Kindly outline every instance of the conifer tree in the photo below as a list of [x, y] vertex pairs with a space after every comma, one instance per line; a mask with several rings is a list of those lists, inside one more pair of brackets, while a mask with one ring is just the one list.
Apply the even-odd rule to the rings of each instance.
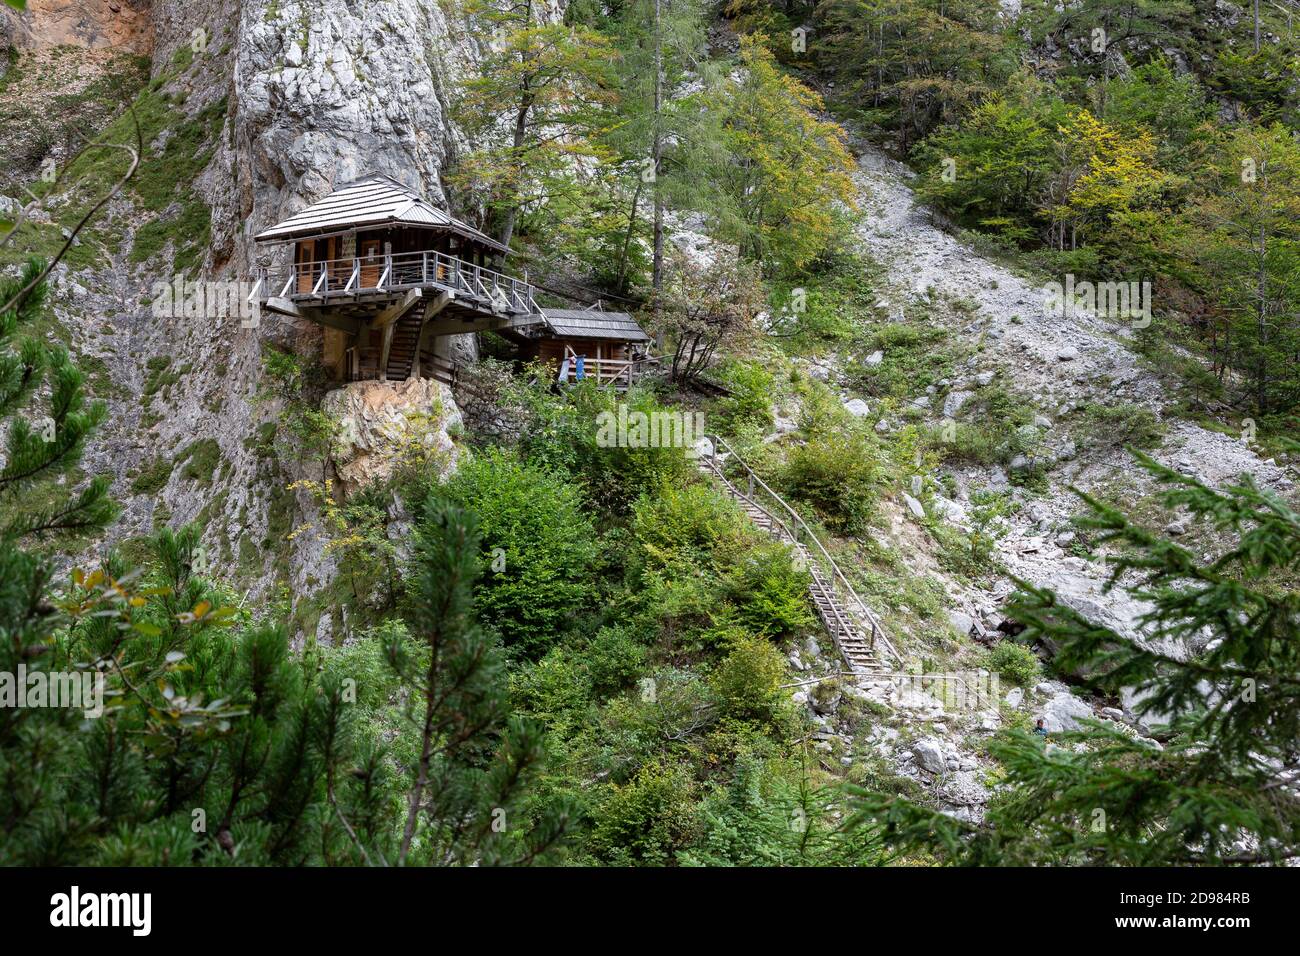
[[1280, 862], [1300, 855], [1300, 593], [1300, 512], [1246, 475], [1236, 485], [1216, 490], [1134, 452], [1140, 464], [1164, 485], [1163, 502], [1232, 537], [1232, 544], [1210, 562], [1170, 538], [1146, 529], [1113, 507], [1082, 494], [1091, 511], [1079, 523], [1096, 533], [1098, 545], [1115, 545], [1110, 586], [1121, 586], [1150, 607], [1138, 622], [1141, 640], [1094, 622], [1059, 601], [1052, 592], [1025, 584], [1011, 613], [1026, 626], [1025, 636], [1050, 638], [1059, 648], [1055, 664], [1069, 673], [1084, 673], [1091, 689], [1110, 696], [1131, 688], [1138, 713], [1166, 727], [1154, 742], [1114, 723], [1087, 720], [1085, 729], [1053, 735], [1049, 743], [1022, 731], [1004, 733], [990, 748], [1006, 769], [1008, 787], [991, 803], [984, 825], [976, 827], [906, 800], [857, 791], [857, 824], [876, 821], [891, 844], [908, 852], [928, 851], [949, 862], [977, 865], [1082, 864], [1170, 865]]
[[410, 713], [418, 738], [397, 862], [443, 865], [530, 863], [546, 855], [562, 836], [567, 821], [563, 807], [530, 814], [523, 799], [542, 759], [542, 732], [536, 725], [509, 717], [505, 689], [505, 658], [499, 637], [480, 626], [473, 616], [472, 588], [479, 573], [480, 540], [475, 516], [434, 495], [426, 503], [419, 532], [410, 590], [409, 617], [416, 647], [395, 640], [389, 644], [389, 661], [409, 694]]
[[41, 314], [46, 294], [44, 282], [36, 284], [25, 296], [19, 293], [43, 272], [43, 264], [34, 260], [27, 264], [20, 278], [0, 283], [0, 300], [15, 304], [0, 315], [0, 425], [6, 433], [3, 463], [0, 467], [0, 548], [7, 548], [21, 540], [63, 533], [90, 531], [104, 526], [113, 516], [105, 479], [91, 480], [79, 494], [68, 496], [42, 494], [45, 488], [56, 479], [69, 475], [79, 461], [86, 437], [105, 417], [103, 402], [86, 403], [82, 377], [65, 350], [33, 337], [18, 337], [21, 327], [34, 321]]

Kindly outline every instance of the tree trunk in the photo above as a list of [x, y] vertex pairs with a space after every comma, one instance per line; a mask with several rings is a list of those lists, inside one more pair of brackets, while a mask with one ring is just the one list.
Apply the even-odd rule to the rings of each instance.
[[654, 198], [653, 251], [652, 283], [655, 315], [659, 312], [663, 281], [663, 210], [662, 189], [659, 180], [662, 170], [662, 139], [661, 120], [663, 73], [661, 25], [660, 21], [662, 0], [654, 0], [654, 66], [655, 74], [653, 88], [653, 133], [652, 156], [654, 179], [653, 188]]
[[640, 196], [643, 190], [644, 182], [644, 177], [638, 176], [638, 181], [632, 199], [627, 228], [621, 249], [617, 274], [616, 288], [620, 294], [626, 292], [625, 283], [630, 242], [632, 238], [637, 217]]

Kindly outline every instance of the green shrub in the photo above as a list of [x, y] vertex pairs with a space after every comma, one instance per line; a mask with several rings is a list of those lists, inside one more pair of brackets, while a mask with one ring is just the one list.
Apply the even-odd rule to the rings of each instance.
[[738, 508], [710, 485], [699, 482], [683, 486], [662, 486], [656, 493], [643, 495], [634, 506], [632, 533], [639, 546], [634, 566], [638, 571], [675, 577], [696, 576], [716, 570], [715, 551], [739, 551], [755, 542], [757, 535]]
[[204, 486], [210, 486], [217, 467], [221, 460], [221, 454], [219, 446], [215, 439], [206, 438], [197, 440], [186, 447], [177, 458], [177, 464], [185, 463], [181, 476]]
[[785, 661], [779, 650], [765, 639], [751, 636], [739, 636], [730, 641], [730, 648], [726, 656], [710, 676], [710, 684], [721, 702], [724, 714], [738, 719], [772, 721], [780, 710], [784, 699], [779, 686], [785, 673]]
[[695, 823], [689, 780], [679, 767], [648, 766], [643, 768], [630, 783], [622, 786], [614, 785], [596, 810], [591, 838], [591, 847], [598, 857], [608, 863], [618, 865], [665, 865], [673, 862], [677, 849], [685, 845]]
[[147, 495], [155, 494], [166, 485], [171, 475], [173, 468], [172, 462], [160, 456], [154, 458], [142, 465], [133, 480], [131, 486], [132, 493]]
[[1086, 445], [1101, 447], [1132, 447], [1148, 449], [1158, 447], [1163, 439], [1164, 429], [1154, 412], [1143, 406], [1131, 403], [1110, 404], [1090, 403], [1082, 410], [1083, 418], [1078, 434]]
[[581, 729], [592, 702], [592, 681], [590, 673], [578, 656], [565, 647], [555, 646], [537, 662], [522, 662], [511, 670], [509, 681], [511, 704], [518, 714], [543, 723], [553, 734], [561, 735]]
[[523, 406], [529, 418], [519, 445], [525, 461], [543, 468], [566, 470], [583, 488], [590, 504], [611, 516], [623, 517], [638, 496], [669, 482], [681, 483], [693, 471], [683, 447], [623, 447], [601, 443], [602, 424], [612, 415], [617, 422], [621, 405], [625, 406], [623, 415], [667, 413], [686, 415], [690, 412], [661, 405], [650, 392], [638, 387], [622, 395], [597, 387], [593, 381], [565, 389], [559, 396], [549, 393], [550, 370], [540, 370], [534, 387], [516, 382], [503, 396], [506, 402]]
[[987, 653], [987, 666], [1008, 681], [1019, 686], [1027, 686], [1036, 681], [1041, 672], [1041, 665], [1038, 659], [1027, 646], [1008, 641], [1003, 641]]
[[810, 505], [832, 531], [848, 534], [859, 533], [867, 527], [883, 476], [876, 443], [859, 431], [835, 429], [819, 431], [805, 443], [791, 450], [780, 478], [781, 487], [792, 496]]
[[781, 637], [811, 626], [814, 622], [808, 603], [809, 572], [795, 567], [792, 552], [786, 547], [775, 542], [764, 542], [743, 555], [728, 579], [730, 596], [737, 609], [737, 620], [750, 632], [768, 637]]
[[775, 382], [771, 372], [758, 362], [729, 362], [723, 367], [720, 377], [730, 390], [731, 394], [722, 398], [717, 402], [711, 424], [729, 435], [734, 434], [736, 429], [746, 426], [756, 426], [766, 431], [774, 423], [771, 409], [775, 390]]
[[632, 628], [625, 626], [609, 626], [601, 628], [579, 656], [586, 662], [593, 690], [597, 695], [606, 696], [624, 689], [631, 685], [641, 672], [646, 658], [646, 648], [638, 639]]
[[635, 544], [628, 553], [628, 581], [648, 615], [654, 618], [663, 636], [674, 643], [696, 649], [714, 641], [714, 623], [733, 614], [727, 597], [727, 579], [739, 558], [760, 542], [759, 533], [750, 525], [736, 506], [707, 484], [697, 483], [681, 487], [667, 485], [654, 494], [643, 495], [634, 506], [632, 533]]
[[557, 640], [573, 618], [586, 610], [592, 595], [591, 570], [597, 552], [594, 529], [584, 512], [579, 488], [555, 475], [522, 463], [507, 453], [495, 450], [466, 462], [439, 492], [476, 512], [479, 518], [486, 570], [476, 591], [476, 607], [483, 620], [499, 629], [507, 646], [528, 657], [536, 657]]

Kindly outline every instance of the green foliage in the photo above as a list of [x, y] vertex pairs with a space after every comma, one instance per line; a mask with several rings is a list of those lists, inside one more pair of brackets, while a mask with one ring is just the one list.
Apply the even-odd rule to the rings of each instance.
[[[115, 554], [94, 574], [75, 573], [71, 585], [60, 595], [57, 639], [44, 666], [49, 672], [104, 667], [104, 714], [76, 729], [76, 712], [63, 709], [16, 709], [0, 737], [0, 767], [9, 839], [4, 844], [4, 862], [52, 865], [91, 862], [109, 865], [262, 864], [298, 862], [305, 856], [320, 862], [361, 862], [326, 803], [332, 762], [341, 759], [351, 740], [339, 682], [293, 662], [283, 630], [242, 620], [220, 605], [224, 597], [191, 571], [198, 562], [198, 534], [192, 526], [175, 533], [165, 530], [151, 540], [151, 566], [138, 589], [128, 581]], [[367, 801], [362, 783], [353, 777], [336, 791], [338, 813], [364, 812]], [[13, 604], [5, 605], [5, 633], [13, 635]]]
[[561, 477], [530, 464], [524, 464], [505, 452], [494, 450], [465, 463], [438, 493], [477, 514], [485, 563], [489, 570], [476, 597], [476, 609], [486, 623], [500, 630], [507, 646], [523, 656], [536, 657], [557, 640], [578, 616], [588, 611], [593, 596], [591, 573], [596, 554], [595, 531], [584, 513], [579, 489]]
[[584, 649], [583, 655], [590, 677], [592, 690], [596, 695], [607, 696], [629, 687], [643, 670], [647, 656], [646, 650], [638, 635], [625, 625], [614, 625], [601, 628]]
[[841, 426], [815, 427], [809, 434], [806, 443], [791, 448], [779, 479], [782, 490], [812, 507], [827, 526], [838, 533], [855, 534], [866, 529], [874, 513], [874, 505], [884, 478], [881, 456], [874, 434], [859, 426], [846, 424]]
[[[954, 358], [948, 330], [936, 323], [923, 320], [883, 324], [873, 329], [859, 346], [858, 359], [846, 370], [854, 387], [872, 396], [893, 398], [900, 401], [913, 397], [941, 379], [951, 377]], [[881, 361], [872, 368], [859, 361], [878, 350], [882, 352]]]
[[221, 458], [220, 448], [215, 439], [205, 438], [196, 440], [184, 448], [177, 457], [176, 462], [184, 465], [181, 472], [183, 477], [204, 486], [210, 486]]
[[962, 224], [985, 229], [1015, 242], [1031, 238], [1026, 224], [1036, 215], [1036, 199], [1047, 186], [1056, 160], [1051, 132], [1065, 119], [1063, 103], [1040, 85], [1030, 84], [1017, 95], [996, 95], [979, 104], [959, 123], [937, 130], [914, 155], [917, 167], [922, 171], [918, 192], [922, 197], [941, 206]]
[[621, 415], [624, 422], [634, 413], [650, 416], [677, 416], [690, 415], [689, 410], [671, 408], [659, 402], [651, 392], [637, 388], [621, 396], [590, 381], [554, 396], [543, 382], [549, 381], [549, 374], [541, 374], [535, 387], [517, 382], [504, 399], [525, 408], [529, 416], [519, 445], [520, 456], [533, 467], [564, 472], [582, 488], [586, 502], [610, 517], [624, 517], [637, 497], [664, 484], [681, 483], [692, 470], [680, 441], [666, 447], [632, 447], [630, 442], [602, 441], [602, 433], [616, 432]]
[[762, 363], [751, 361], [734, 361], [724, 364], [717, 377], [727, 386], [730, 393], [718, 400], [710, 420], [726, 434], [733, 434], [736, 429], [751, 426], [767, 429], [771, 427], [773, 420], [771, 408], [775, 383], [772, 373]]
[[630, 527], [636, 544], [627, 558], [629, 582], [641, 607], [655, 618], [655, 629], [676, 646], [692, 649], [712, 648], [740, 635], [757, 635], [777, 639], [801, 633], [813, 623], [806, 596], [807, 572], [794, 566], [792, 552], [758, 533], [733, 504], [707, 485], [695, 484], [683, 488], [665, 487], [656, 494], [643, 497], [637, 504]]
[[[579, 225], [595, 231], [617, 232], [618, 226], [600, 222], [602, 191], [598, 184], [572, 174], [574, 162], [584, 164], [600, 177], [607, 174], [608, 154], [596, 136], [608, 123], [608, 112], [616, 99], [611, 67], [618, 54], [607, 36], [574, 23], [547, 23], [532, 4], [517, 5], [491, 0], [474, 0], [465, 12], [497, 33], [497, 41], [487, 52], [479, 75], [469, 78], [455, 110], [464, 128], [478, 141], [490, 143], [466, 157], [454, 173], [459, 185], [492, 209], [500, 241], [509, 246], [524, 207], [531, 207], [531, 226], [550, 243], [565, 241]], [[499, 145], [485, 133], [495, 130], [502, 116], [507, 118], [511, 138]], [[591, 237], [585, 233], [572, 239], [579, 247]]]
[[[175, 268], [182, 271], [197, 267], [206, 254], [210, 236], [210, 215], [207, 205], [196, 194], [191, 185], [211, 161], [226, 118], [227, 102], [224, 98], [211, 102], [190, 117], [161, 87], [193, 67], [185, 62], [142, 89], [118, 117], [106, 126], [100, 138], [84, 148], [61, 170], [58, 184], [37, 183], [38, 196], [57, 191], [61, 201], [49, 204], [57, 224], [70, 229], [128, 171], [128, 153], [106, 145], [144, 146], [139, 166], [123, 194], [150, 218], [133, 229], [135, 240], [129, 257], [132, 264], [155, 260], [171, 242]], [[82, 243], [68, 252], [73, 264], [91, 265], [115, 239], [100, 227], [90, 227], [81, 234]]]
[[662, 865], [673, 862], [676, 851], [686, 843], [695, 824], [689, 781], [679, 769], [667, 766], [646, 766], [626, 785], [614, 785], [596, 810], [591, 837], [591, 848], [603, 862], [617, 865]]
[[868, 827], [847, 833], [834, 815], [843, 807], [843, 795], [832, 787], [820, 788], [810, 785], [802, 768], [779, 769], [772, 762], [746, 756], [737, 761], [731, 781], [705, 801], [700, 812], [702, 834], [695, 845], [678, 854], [683, 865], [710, 866], [867, 866], [884, 864], [883, 852]]
[[1221, 359], [1238, 373], [1255, 414], [1262, 416], [1295, 408], [1300, 402], [1300, 320], [1300, 197], [1300, 149], [1288, 129], [1279, 124], [1269, 127], [1245, 127], [1225, 142], [1215, 159], [1212, 186], [1188, 212], [1189, 227], [1185, 238], [1187, 257], [1200, 268], [1200, 280], [1213, 294], [1221, 311], [1221, 327], [1232, 344]]
[[320, 410], [319, 403], [327, 384], [325, 372], [319, 364], [308, 361], [294, 353], [271, 347], [263, 351], [264, 384], [253, 398], [258, 402], [276, 401], [281, 407], [271, 435], [278, 452], [284, 460], [291, 461], [306, 459], [320, 463], [323, 482], [327, 480], [327, 462], [339, 433], [339, 423]]
[[475, 518], [452, 502], [432, 495], [422, 509], [409, 587], [408, 617], [412, 643], [394, 637], [387, 645], [388, 660], [410, 699], [407, 715], [418, 746], [405, 766], [409, 784], [405, 822], [396, 861], [467, 865], [533, 862], [550, 852], [567, 828], [569, 809], [559, 803], [532, 809], [525, 804], [529, 786], [539, 773], [543, 752], [541, 728], [508, 713], [504, 655], [495, 635], [475, 621], [473, 589], [480, 570], [481, 542]]
[[710, 682], [721, 703], [725, 715], [739, 719], [772, 722], [777, 716], [786, 702], [780, 685], [786, 671], [784, 656], [769, 642], [761, 638], [739, 635], [730, 639], [727, 653], [710, 677]]
[[9, 549], [28, 539], [84, 533], [104, 527], [117, 511], [107, 497], [108, 480], [95, 477], [74, 494], [50, 491], [51, 485], [73, 473], [89, 434], [106, 418], [106, 406], [101, 402], [86, 403], [82, 377], [65, 350], [34, 338], [17, 338], [22, 327], [35, 321], [44, 307], [45, 285], [37, 282], [44, 265], [35, 259], [26, 265], [19, 277], [0, 281], [0, 302], [10, 307], [0, 313], [0, 424], [5, 430], [4, 464], [0, 466], [0, 549]]
[[833, 72], [842, 97], [867, 118], [883, 122], [895, 130], [904, 149], [964, 108], [972, 104], [1010, 73], [1015, 63], [1000, 34], [997, 5], [980, 3], [946, 3], [933, 0], [832, 0], [817, 7], [817, 28], [822, 61]]
[[877, 267], [861, 256], [845, 249], [832, 249], [808, 271], [773, 282], [771, 301], [774, 317], [768, 335], [794, 351], [817, 351], [827, 347], [842, 346], [855, 341], [861, 330], [874, 316], [876, 297], [873, 277]]
[[1089, 445], [1112, 447], [1131, 447], [1149, 449], [1160, 445], [1164, 436], [1164, 428], [1153, 412], [1143, 406], [1130, 403], [1107, 404], [1091, 403], [1082, 408], [1083, 419], [1078, 432], [1082, 440]]
[[988, 652], [986, 666], [1006, 680], [1018, 686], [1031, 686], [1041, 674], [1041, 664], [1030, 648], [1022, 644], [1004, 640], [1000, 642]]
[[173, 463], [164, 457], [158, 456], [142, 464], [131, 483], [131, 489], [133, 493], [145, 495], [152, 495], [162, 490], [168, 482], [173, 471]]
[[837, 215], [834, 203], [853, 207], [852, 161], [839, 125], [818, 118], [823, 105], [820, 96], [781, 69], [760, 38], [741, 37], [739, 71], [724, 81], [708, 98], [706, 109], [719, 125], [716, 161], [709, 174], [721, 200], [711, 207], [717, 235], [736, 242], [748, 256], [763, 262], [770, 272], [801, 268], [825, 252], [844, 232], [845, 221]]

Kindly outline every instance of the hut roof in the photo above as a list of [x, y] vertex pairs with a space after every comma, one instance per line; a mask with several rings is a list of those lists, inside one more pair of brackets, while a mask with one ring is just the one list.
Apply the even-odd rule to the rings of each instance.
[[326, 197], [254, 236], [256, 241], [286, 240], [341, 232], [356, 228], [401, 225], [445, 229], [503, 252], [508, 250], [503, 245], [431, 204], [416, 192], [396, 180], [384, 175], [370, 175], [340, 186]]
[[575, 310], [544, 308], [546, 323], [553, 335], [569, 338], [586, 338], [607, 339], [631, 342], [648, 342], [651, 338], [628, 313], [591, 310]]

